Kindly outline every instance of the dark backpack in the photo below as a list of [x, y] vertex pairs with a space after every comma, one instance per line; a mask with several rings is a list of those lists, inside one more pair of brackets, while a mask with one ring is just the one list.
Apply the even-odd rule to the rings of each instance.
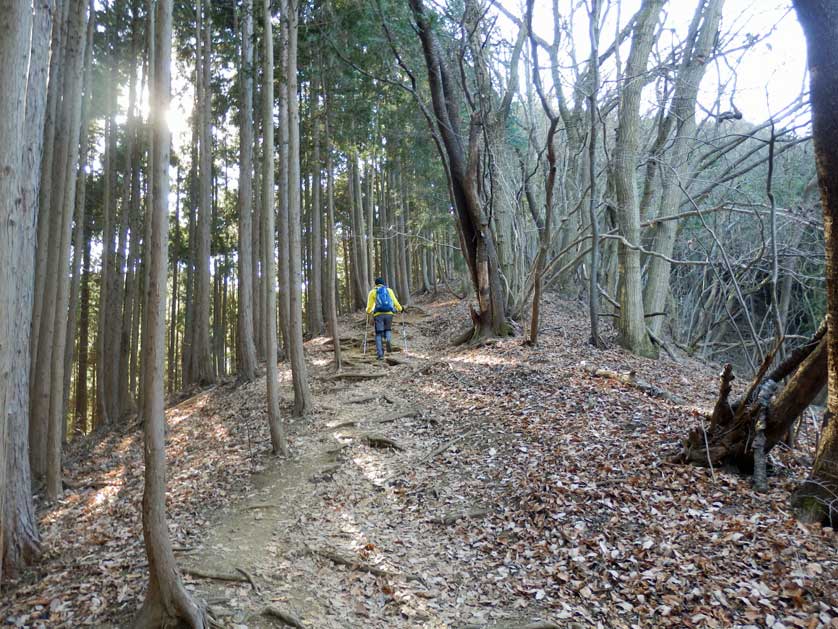
[[388, 289], [386, 286], [378, 286], [376, 289], [375, 306], [374, 313], [385, 312], [390, 313], [394, 311], [394, 305]]

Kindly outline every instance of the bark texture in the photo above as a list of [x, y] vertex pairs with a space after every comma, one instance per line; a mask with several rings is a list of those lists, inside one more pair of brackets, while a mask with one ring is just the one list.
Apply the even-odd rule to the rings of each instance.
[[460, 120], [460, 96], [454, 86], [452, 77], [444, 61], [434, 29], [432, 16], [428, 12], [422, 0], [409, 0], [421, 43], [430, 87], [435, 124], [440, 135], [449, 167], [448, 172], [459, 227], [462, 249], [478, 299], [478, 311], [471, 310], [474, 328], [470, 338], [474, 340], [489, 336], [501, 336], [510, 334], [512, 330], [507, 318], [505, 306], [505, 295], [502, 291], [497, 252], [491, 226], [482, 205], [478, 186], [480, 162], [480, 131], [478, 121], [473, 120], [466, 135], [468, 144], [463, 144]]
[[16, 277], [19, 273], [18, 266], [23, 257], [35, 255], [30, 226], [34, 224], [33, 203], [27, 201], [24, 171], [26, 155], [21, 153], [26, 118], [27, 94], [27, 80], [30, 52], [29, 44], [33, 21], [31, 7], [26, 3], [3, 0], [0, 4], [0, 89], [4, 90], [0, 103], [0, 517], [0, 564], [0, 579], [4, 572], [9, 521], [6, 516], [5, 502], [10, 501], [12, 508], [15, 497], [6, 495], [7, 482], [15, 475], [13, 465], [23, 464], [17, 459], [16, 444], [9, 441], [13, 430], [20, 430], [25, 424], [28, 395], [19, 389], [20, 383], [14, 374], [19, 371], [29, 373], [29, 352], [26, 342], [16, 343], [18, 337], [26, 339], [29, 321], [18, 316], [25, 287]]
[[275, 257], [275, 219], [274, 167], [273, 82], [274, 55], [270, 5], [270, 0], [262, 0], [263, 34], [263, 70], [264, 80], [262, 94], [263, 135], [262, 174], [262, 202], [263, 272], [267, 280], [264, 304], [263, 321], [266, 327], [266, 378], [268, 419], [273, 453], [287, 455], [288, 449], [283, 423], [279, 414], [277, 360], [276, 294], [273, 278], [276, 274]]
[[627, 349], [642, 356], [657, 357], [657, 349], [652, 343], [646, 330], [642, 293], [641, 259], [638, 247], [640, 243], [640, 211], [635, 173], [639, 162], [640, 98], [646, 79], [646, 70], [656, 27], [664, 0], [645, 0], [636, 16], [632, 43], [624, 74], [624, 83], [620, 96], [619, 119], [612, 171], [617, 204], [617, 221], [621, 235], [627, 242], [618, 243], [619, 285], [618, 298], [620, 306], [618, 324], [620, 344]]
[[828, 356], [828, 409], [810, 477], [794, 495], [793, 504], [800, 515], [807, 520], [817, 520], [834, 524], [838, 517], [838, 419], [838, 351], [838, 250], [838, 58], [834, 53], [834, 46], [838, 38], [838, 5], [830, 0], [795, 0], [793, 4], [807, 40], [810, 93], [813, 116], [813, 131], [817, 172], [820, 186], [825, 238], [828, 331], [826, 337]]
[[143, 499], [143, 533], [149, 570], [149, 585], [143, 604], [134, 620], [134, 627], [142, 629], [175, 626], [203, 629], [208, 625], [203, 608], [196, 604], [184, 587], [175, 560], [166, 520], [166, 476], [164, 394], [164, 368], [167, 272], [170, 135], [165, 117], [170, 101], [172, 21], [172, 0], [156, 0], [156, 51], [151, 94], [151, 113], [153, 128], [152, 161], [153, 211], [151, 215], [151, 237], [147, 250], [148, 280], [146, 288], [142, 360], [144, 372], [143, 387], [145, 481]]
[[253, 28], [253, 0], [245, 0], [242, 10], [241, 24], [241, 57], [240, 74], [241, 96], [240, 119], [240, 169], [238, 199], [239, 221], [238, 240], [239, 244], [238, 319], [238, 347], [237, 362], [239, 379], [245, 382], [252, 381], [256, 375], [256, 350], [254, 341], [252, 251], [252, 178], [253, 156], [252, 93], [253, 58], [252, 44]]

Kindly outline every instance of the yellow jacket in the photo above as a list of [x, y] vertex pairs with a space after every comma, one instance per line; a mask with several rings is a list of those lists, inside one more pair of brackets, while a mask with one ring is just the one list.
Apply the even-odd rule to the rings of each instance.
[[[367, 314], [373, 314], [376, 300], [376, 288], [374, 288], [369, 292], [368, 297], [366, 311]], [[398, 301], [394, 292], [391, 288], [388, 287], [388, 292], [397, 312], [402, 312], [403, 308]], [[379, 311], [373, 315], [376, 316], [386, 314], [395, 314], [392, 312]]]

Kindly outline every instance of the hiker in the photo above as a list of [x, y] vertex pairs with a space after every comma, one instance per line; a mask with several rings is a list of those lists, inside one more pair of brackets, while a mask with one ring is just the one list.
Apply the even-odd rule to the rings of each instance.
[[393, 290], [387, 287], [383, 278], [379, 277], [375, 279], [375, 287], [369, 292], [366, 311], [368, 315], [373, 314], [377, 359], [381, 360], [384, 354], [383, 343], [385, 341], [387, 351], [392, 352], [391, 339], [392, 320], [394, 312], [404, 312]]

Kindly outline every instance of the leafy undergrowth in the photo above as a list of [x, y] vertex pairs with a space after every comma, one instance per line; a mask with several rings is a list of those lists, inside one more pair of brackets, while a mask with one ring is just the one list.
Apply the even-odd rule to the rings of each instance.
[[[732, 472], [669, 464], [669, 458], [697, 419], [691, 409], [649, 397], [631, 387], [591, 374], [589, 367], [629, 371], [701, 407], [712, 403], [718, 370], [686, 359], [643, 360], [614, 349], [599, 351], [588, 346], [585, 318], [574, 304], [547, 301], [541, 345], [529, 349], [517, 337], [476, 348], [448, 348], [444, 338], [467, 319], [466, 306], [458, 302], [422, 304], [431, 316], [414, 321], [406, 364], [386, 370], [349, 353], [355, 369], [377, 369], [390, 376], [356, 385], [328, 381], [328, 348], [316, 339], [309, 348], [317, 398], [316, 413], [291, 427], [296, 458], [316, 457], [335, 440], [342, 448], [338, 464], [308, 483], [295, 484], [293, 502], [286, 486], [254, 487], [254, 470], [281, 476], [286, 469], [270, 461], [263, 409], [264, 379], [243, 387], [220, 386], [169, 409], [169, 520], [176, 548], [225, 561], [241, 561], [259, 585], [190, 583], [190, 589], [228, 609], [221, 622], [230, 627], [274, 626], [258, 614], [267, 601], [292, 610], [308, 627], [490, 627], [497, 622], [549, 620], [560, 626], [810, 627], [838, 626], [836, 535], [829, 529], [801, 526], [787, 507], [789, 490], [806, 474], [811, 447], [805, 434], [798, 452], [774, 453], [775, 470], [768, 493], [754, 494], [747, 479]], [[141, 436], [137, 426], [125, 426], [120, 434], [74, 446], [67, 465], [73, 479], [113, 484], [66, 493], [64, 500], [40, 513], [46, 551], [43, 561], [4, 590], [0, 619], [23, 626], [76, 626], [124, 622], [140, 602], [146, 579], [139, 518], [142, 487]], [[386, 412], [378, 403], [350, 404], [362, 395], [419, 408], [417, 416], [375, 426], [405, 450], [370, 449], [355, 433], [332, 430], [335, 420], [362, 423]], [[309, 551], [328, 546], [383, 573], [375, 576], [340, 566]], [[289, 507], [279, 514], [235, 505], [254, 498]], [[475, 516], [440, 525], [434, 518], [462, 512]], [[288, 374], [283, 371], [283, 401], [289, 401]]]

